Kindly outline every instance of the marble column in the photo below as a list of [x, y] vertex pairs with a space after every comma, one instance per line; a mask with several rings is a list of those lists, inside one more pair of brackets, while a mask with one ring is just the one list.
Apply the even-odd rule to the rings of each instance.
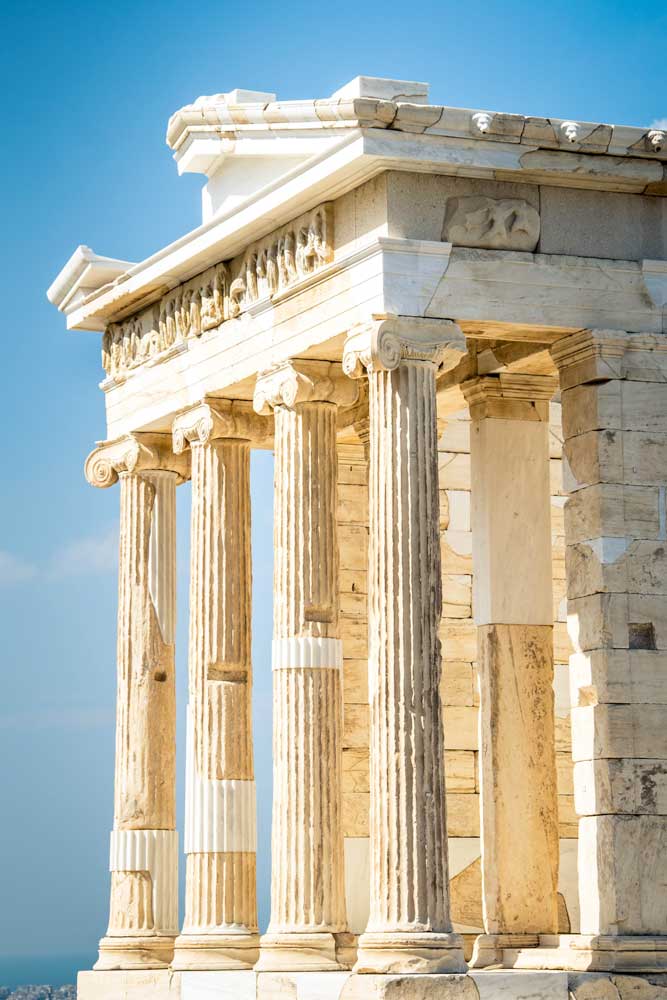
[[274, 599], [273, 679], [274, 683], [274, 768], [271, 909], [270, 926], [262, 939], [258, 970], [333, 970], [341, 967], [340, 950], [348, 946], [345, 900], [343, 842], [341, 818], [342, 646], [339, 635], [338, 552], [336, 521], [336, 436], [337, 404], [354, 403], [358, 388], [343, 377], [338, 366], [324, 362], [295, 362], [282, 365], [258, 376], [253, 406], [260, 413], [273, 412], [275, 420]]
[[465, 971], [461, 937], [452, 932], [449, 905], [443, 734], [439, 689], [441, 666], [439, 631], [441, 612], [441, 582], [435, 381], [437, 366], [444, 360], [459, 359], [464, 348], [461, 332], [450, 322], [395, 318], [375, 321], [352, 331], [346, 343], [342, 367], [352, 378], [368, 374], [370, 415], [369, 540], [369, 630], [371, 907], [368, 927], [360, 939], [356, 971], [366, 973], [451, 973]]
[[579, 821], [579, 861], [580, 935], [560, 938], [559, 962], [566, 967], [654, 972], [667, 971], [667, 495], [667, 354], [663, 336], [594, 330], [577, 333], [556, 343], [551, 350], [560, 374], [564, 441], [564, 484], [568, 492], [565, 514], [568, 627], [574, 651], [570, 661], [575, 800]]
[[461, 385], [471, 416], [471, 465], [474, 584], [473, 605], [477, 629], [480, 708], [481, 846], [485, 934], [478, 936], [471, 964], [476, 968], [503, 962], [503, 949], [537, 946], [539, 934], [556, 934], [558, 923], [557, 897], [559, 852], [553, 680], [553, 617], [549, 443], [549, 402], [557, 388], [556, 377], [513, 374], [474, 378]]
[[169, 964], [178, 927], [178, 837], [175, 827], [175, 697], [174, 654], [176, 601], [175, 554], [175, 487], [187, 474], [187, 463], [172, 455], [169, 435], [136, 434], [96, 449], [86, 461], [86, 477], [93, 486], [108, 487], [120, 479], [120, 539], [117, 668], [117, 707], [114, 823], [110, 847], [111, 892], [109, 927], [102, 940], [96, 969], [162, 968]]
[[256, 798], [253, 765], [252, 727], [250, 489], [250, 439], [257, 436], [264, 421], [253, 413], [249, 404], [218, 400], [196, 406], [175, 418], [173, 426], [174, 451], [179, 454], [190, 448], [192, 489], [189, 668], [185, 848], [187, 858], [185, 916], [182, 932], [176, 941], [173, 969], [250, 969], [257, 960], [259, 943], [256, 896]]

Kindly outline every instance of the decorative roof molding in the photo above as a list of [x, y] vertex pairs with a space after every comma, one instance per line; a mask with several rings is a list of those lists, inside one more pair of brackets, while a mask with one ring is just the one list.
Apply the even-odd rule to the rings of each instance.
[[[180, 147], [189, 139], [204, 139], [230, 143], [236, 140], [298, 129], [300, 133], [345, 128], [375, 128], [469, 138], [479, 141], [526, 143], [545, 149], [563, 149], [622, 155], [657, 157], [664, 151], [664, 134], [659, 130], [469, 109], [427, 104], [429, 84], [364, 77], [358, 78], [338, 89], [330, 98], [276, 102], [272, 95], [237, 91], [200, 98], [175, 112], [169, 120], [166, 141], [178, 159]], [[234, 103], [232, 98], [244, 94], [253, 95], [246, 101]]]
[[654, 152], [661, 153], [667, 141], [667, 132], [657, 129], [648, 130], [647, 139]]
[[118, 278], [134, 265], [133, 263], [97, 255], [90, 247], [81, 244], [74, 252], [47, 291], [47, 298], [62, 312], [68, 314], [82, 302], [88, 295]]

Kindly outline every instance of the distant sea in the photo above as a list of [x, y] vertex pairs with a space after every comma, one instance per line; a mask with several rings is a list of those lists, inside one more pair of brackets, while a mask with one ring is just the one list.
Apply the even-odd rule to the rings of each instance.
[[59, 986], [76, 983], [77, 972], [81, 969], [91, 969], [97, 956], [92, 954], [35, 956], [0, 956], [0, 985], [13, 988], [27, 984]]

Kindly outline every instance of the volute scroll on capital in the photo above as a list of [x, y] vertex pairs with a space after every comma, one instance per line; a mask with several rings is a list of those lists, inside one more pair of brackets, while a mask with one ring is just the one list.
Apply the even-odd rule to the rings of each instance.
[[464, 333], [454, 322], [446, 319], [429, 319], [393, 316], [377, 316], [369, 322], [352, 328], [345, 343], [342, 366], [346, 375], [353, 379], [358, 379], [369, 373], [380, 371], [394, 371], [402, 361], [414, 361], [429, 362], [441, 370], [448, 370], [456, 365], [467, 351]]
[[176, 473], [181, 483], [189, 478], [189, 462], [187, 456], [180, 456], [173, 453], [171, 445], [171, 435], [162, 433], [137, 432], [110, 442], [102, 442], [90, 454], [86, 460], [84, 470], [87, 481], [92, 485], [99, 488], [106, 488], [115, 484], [122, 473], [134, 473], [166, 471]]
[[269, 414], [277, 406], [283, 406], [290, 409], [304, 402], [329, 402], [341, 407], [353, 406], [357, 402], [360, 389], [346, 378], [340, 365], [334, 362], [303, 360], [288, 360], [258, 374], [253, 403], [256, 414]]
[[192, 444], [205, 444], [215, 439], [231, 438], [250, 441], [256, 444], [271, 437], [273, 430], [271, 420], [258, 415], [253, 411], [251, 403], [239, 400], [204, 400], [175, 417], [172, 425], [173, 449], [175, 454], [182, 455]]

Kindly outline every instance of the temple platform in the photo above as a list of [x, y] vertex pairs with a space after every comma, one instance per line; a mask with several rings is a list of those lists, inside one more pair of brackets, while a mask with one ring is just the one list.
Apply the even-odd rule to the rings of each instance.
[[78, 1000], [667, 1000], [667, 974], [645, 977], [591, 973], [552, 971], [488, 970], [471, 971], [464, 975], [430, 975], [396, 976], [356, 975], [350, 972], [295, 973], [215, 972], [172, 972], [168, 970], [107, 972], [85, 971], [78, 975]]

